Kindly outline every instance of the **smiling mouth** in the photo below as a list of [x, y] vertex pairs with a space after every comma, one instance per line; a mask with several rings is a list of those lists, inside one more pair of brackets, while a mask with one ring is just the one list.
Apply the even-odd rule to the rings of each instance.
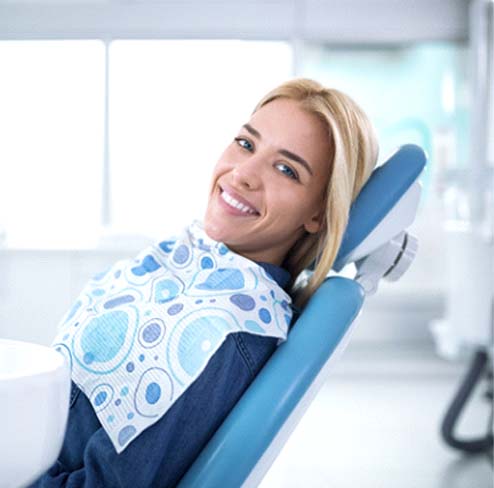
[[239, 211], [243, 214], [250, 215], [260, 215], [258, 211], [254, 208], [238, 200], [226, 190], [220, 187], [220, 196], [223, 201], [231, 208]]

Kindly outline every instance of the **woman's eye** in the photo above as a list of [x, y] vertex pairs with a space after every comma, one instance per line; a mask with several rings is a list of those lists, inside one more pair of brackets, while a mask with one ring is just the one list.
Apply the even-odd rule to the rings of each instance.
[[299, 179], [298, 174], [289, 166], [285, 164], [281, 163], [280, 163], [275, 166], [281, 170], [279, 171], [292, 179], [297, 180]]
[[235, 140], [239, 146], [249, 151], [251, 151], [255, 148], [254, 147], [251, 142], [244, 138], [240, 137], [236, 137]]

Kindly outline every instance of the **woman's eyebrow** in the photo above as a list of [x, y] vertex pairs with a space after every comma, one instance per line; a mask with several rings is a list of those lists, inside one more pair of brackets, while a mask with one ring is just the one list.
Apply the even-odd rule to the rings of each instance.
[[278, 151], [280, 154], [285, 156], [297, 162], [303, 166], [309, 173], [313, 177], [313, 173], [309, 165], [304, 159], [292, 152], [284, 149], [282, 149]]
[[[309, 164], [303, 158], [292, 152], [285, 149], [279, 149], [278, 153], [287, 157], [300, 164], [308, 171], [311, 176], [313, 176], [313, 173]], [[261, 134], [249, 124], [244, 124], [243, 127], [251, 134], [260, 140], [262, 139]]]
[[249, 124], [244, 124], [243, 127], [250, 133], [254, 136], [258, 138], [258, 139], [262, 139], [261, 134]]

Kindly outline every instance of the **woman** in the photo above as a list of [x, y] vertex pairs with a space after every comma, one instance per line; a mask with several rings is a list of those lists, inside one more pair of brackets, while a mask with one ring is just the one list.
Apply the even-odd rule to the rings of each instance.
[[[107, 399], [106, 392], [92, 393], [82, 379], [80, 383], [74, 369], [68, 426], [63, 447], [58, 460], [33, 486], [44, 487], [69, 486], [162, 487], [175, 486], [274, 350], [278, 342], [286, 338], [286, 330], [273, 318], [277, 313], [289, 320], [287, 290], [301, 307], [327, 275], [336, 256], [346, 225], [350, 206], [372, 171], [377, 157], [377, 145], [373, 130], [366, 116], [350, 98], [338, 91], [325, 88], [312, 80], [300, 79], [287, 82], [267, 94], [259, 103], [250, 118], [221, 156], [214, 170], [203, 226], [188, 229], [201, 263], [190, 279], [204, 294], [193, 302], [200, 308], [224, 298], [236, 315], [254, 312], [254, 303], [265, 303], [258, 313], [263, 330], [250, 319], [241, 321], [240, 328], [221, 337], [216, 348], [172, 403], [137, 430], [126, 426], [113, 436], [109, 422], [114, 420], [107, 410], [97, 411]], [[182, 265], [189, 257], [176, 254], [183, 244], [165, 240], [156, 253], [143, 256], [133, 268], [113, 268], [110, 283], [126, 271], [146, 286], [147, 278], [159, 269], [161, 252]], [[184, 298], [178, 281], [189, 279], [182, 274], [180, 279], [166, 280], [166, 297], [153, 287], [153, 300], [161, 306], [167, 305], [168, 316], [177, 313], [177, 297]], [[249, 268], [258, 284], [263, 282], [269, 291], [252, 298], [242, 276], [236, 277], [236, 266]], [[302, 270], [315, 261], [314, 272], [305, 286], [297, 288], [296, 280]], [[236, 291], [227, 295], [219, 291], [226, 276]], [[83, 367], [94, 365], [95, 356], [86, 352]], [[115, 299], [105, 301], [106, 306], [114, 307]], [[127, 370], [132, 372], [136, 366], [128, 361]], [[120, 398], [110, 405], [116, 412]], [[156, 390], [148, 388], [146, 394], [152, 397]], [[127, 294], [125, 300], [132, 301], [135, 297]], [[93, 313], [90, 306], [83, 314]]]

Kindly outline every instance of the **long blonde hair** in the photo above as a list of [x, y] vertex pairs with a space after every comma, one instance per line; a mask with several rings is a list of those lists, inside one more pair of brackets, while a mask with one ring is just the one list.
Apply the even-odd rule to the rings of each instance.
[[[320, 231], [316, 234], [307, 233], [298, 240], [286, 256], [283, 266], [291, 273], [292, 279], [291, 286], [295, 304], [302, 307], [327, 276], [335, 260], [347, 225], [349, 212], [351, 205], [370, 175], [377, 161], [378, 145], [374, 130], [366, 114], [350, 97], [335, 89], [326, 88], [314, 80], [301, 78], [285, 82], [265, 95], [257, 105], [253, 113], [276, 98], [286, 98], [299, 101], [303, 109], [316, 115], [325, 123], [333, 151], [328, 157], [331, 161], [331, 172], [325, 196], [325, 217]], [[315, 261], [314, 270], [306, 285], [298, 289], [293, 287], [299, 274]]]

